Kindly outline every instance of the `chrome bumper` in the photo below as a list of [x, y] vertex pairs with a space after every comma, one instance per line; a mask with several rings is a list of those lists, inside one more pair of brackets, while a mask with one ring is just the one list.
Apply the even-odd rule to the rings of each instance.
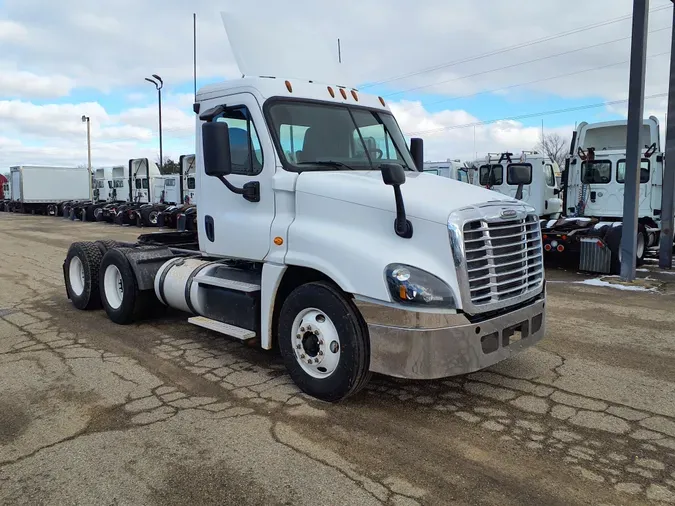
[[462, 314], [443, 314], [408, 311], [362, 301], [355, 301], [368, 325], [370, 337], [370, 370], [389, 376], [414, 379], [434, 379], [470, 373], [488, 367], [512, 356], [541, 340], [545, 333], [545, 297], [541, 298], [527, 306], [479, 323], [472, 323]]

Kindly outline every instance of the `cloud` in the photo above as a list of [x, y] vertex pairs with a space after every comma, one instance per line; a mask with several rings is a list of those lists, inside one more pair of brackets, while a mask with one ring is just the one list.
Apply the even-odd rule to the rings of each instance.
[[[476, 123], [481, 120], [462, 110], [448, 110], [437, 112], [428, 112], [420, 102], [401, 102], [389, 104], [404, 134], [418, 133], [424, 139], [425, 159], [437, 161], [449, 159], [460, 159], [464, 161], [483, 159], [487, 152], [503, 152], [507, 151], [518, 153], [522, 151], [535, 149], [541, 139], [541, 129], [536, 127], [528, 127], [516, 121], [502, 121], [491, 124], [465, 128], [456, 128], [467, 124]], [[548, 134], [554, 132], [566, 138], [570, 137], [574, 127], [569, 125], [547, 130]]]
[[67, 77], [60, 75], [38, 75], [34, 73], [26, 71], [21, 71], [11, 68], [7, 65], [0, 65], [0, 97], [7, 98], [51, 98], [67, 96], [75, 85], [75, 81]]

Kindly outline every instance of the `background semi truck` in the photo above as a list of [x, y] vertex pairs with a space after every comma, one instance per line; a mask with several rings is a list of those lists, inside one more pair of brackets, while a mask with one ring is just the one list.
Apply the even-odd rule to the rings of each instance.
[[19, 166], [10, 168], [11, 194], [12, 205], [15, 211], [46, 214], [57, 205], [66, 201], [88, 201], [91, 197], [91, 181], [88, 168], [35, 166]]
[[384, 99], [350, 88], [305, 80], [250, 77], [209, 86], [199, 91], [196, 101], [196, 183], [199, 200], [198, 232], [148, 233], [132, 244], [116, 244], [105, 241], [73, 243], [62, 266], [68, 296], [78, 309], [104, 308], [110, 320], [123, 325], [151, 315], [153, 306], [168, 306], [190, 314], [188, 322], [270, 350], [277, 344], [291, 378], [304, 391], [322, 400], [338, 401], [362, 389], [372, 372], [399, 377], [429, 379], [468, 373], [494, 364], [536, 343], [545, 333], [545, 283], [539, 219], [534, 209], [507, 196], [450, 179], [424, 174], [422, 140], [413, 138], [409, 148]]
[[[543, 227], [545, 253], [552, 255], [579, 255], [579, 269], [590, 272], [619, 274], [620, 268], [620, 246], [623, 230], [622, 226], [626, 161], [627, 122], [623, 120], [590, 124], [585, 122], [579, 124], [573, 135], [569, 156], [563, 178], [564, 184], [563, 197], [565, 216], [557, 220], [549, 220]], [[665, 156], [661, 149], [659, 125], [658, 119], [653, 116], [644, 120], [640, 139], [642, 158], [640, 170], [637, 246], [636, 255], [637, 266], [642, 264], [648, 248], [657, 245], [660, 237], [662, 188]]]

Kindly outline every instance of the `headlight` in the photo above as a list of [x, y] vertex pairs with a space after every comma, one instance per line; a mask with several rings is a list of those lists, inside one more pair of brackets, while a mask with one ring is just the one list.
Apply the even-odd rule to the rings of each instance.
[[443, 281], [429, 273], [411, 266], [400, 264], [391, 264], [384, 270], [389, 290], [393, 301], [404, 305], [415, 306], [434, 307], [450, 309], [456, 309], [455, 297], [450, 287]]

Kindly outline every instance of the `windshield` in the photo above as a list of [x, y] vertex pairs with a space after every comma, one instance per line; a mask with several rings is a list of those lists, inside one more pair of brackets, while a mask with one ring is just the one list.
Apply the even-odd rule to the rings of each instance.
[[408, 151], [402, 134], [393, 116], [389, 113], [356, 107], [297, 101], [277, 101], [270, 106], [267, 112], [274, 134], [275, 141], [285, 167], [290, 170], [366, 170], [377, 169], [381, 164], [394, 163], [402, 165], [405, 170], [414, 170], [414, 163]]

